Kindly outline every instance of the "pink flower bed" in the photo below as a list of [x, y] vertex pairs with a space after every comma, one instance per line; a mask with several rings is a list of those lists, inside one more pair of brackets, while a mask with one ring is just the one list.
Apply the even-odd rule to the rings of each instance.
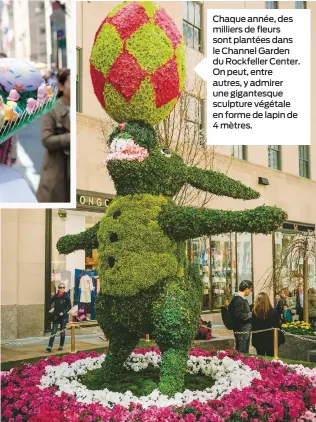
[[[315, 371], [303, 367], [282, 365], [278, 362], [270, 362], [254, 357], [246, 357], [234, 351], [217, 352], [198, 349], [191, 349], [191, 355], [198, 357], [206, 357], [217, 356], [220, 360], [227, 356], [235, 360], [240, 360], [252, 369], [260, 372], [262, 379], [254, 379], [250, 387], [246, 387], [242, 391], [236, 389], [219, 400], [210, 400], [206, 403], [194, 401], [188, 405], [180, 407], [170, 406], [164, 408], [152, 407], [145, 409], [140, 405], [132, 405], [128, 408], [118, 405], [111, 409], [98, 404], [85, 404], [77, 402], [73, 395], [62, 393], [59, 398], [54, 387], [42, 389], [38, 387], [41, 378], [44, 374], [46, 366], [51, 365], [55, 366], [63, 362], [71, 363], [87, 357], [98, 357], [98, 353], [92, 352], [88, 354], [82, 352], [75, 355], [66, 355], [61, 358], [51, 356], [32, 365], [26, 364], [11, 370], [9, 375], [2, 377], [2, 420], [10, 422], [21, 422], [25, 421], [36, 422], [95, 422], [99, 421], [120, 422], [130, 421], [145, 422], [163, 421], [172, 422], [176, 421], [187, 422], [225, 422], [229, 421], [258, 422], [278, 422], [295, 421], [299, 422], [316, 421], [316, 382]], [[161, 353], [154, 347], [135, 350], [135, 353], [143, 354], [149, 351]]]

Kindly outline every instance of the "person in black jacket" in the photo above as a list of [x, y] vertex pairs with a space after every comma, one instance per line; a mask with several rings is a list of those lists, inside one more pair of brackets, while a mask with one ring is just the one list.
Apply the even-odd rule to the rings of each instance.
[[275, 300], [275, 304], [276, 304], [275, 308], [280, 318], [281, 319], [283, 315], [283, 310], [284, 304], [280, 295], [281, 294], [277, 294]]
[[50, 299], [50, 305], [54, 304], [54, 308], [48, 312], [53, 313], [53, 323], [50, 340], [49, 339], [49, 344], [46, 350], [51, 353], [55, 337], [56, 336], [53, 335], [57, 333], [58, 325], [60, 325], [60, 332], [61, 330], [60, 339], [60, 344], [58, 350], [63, 350], [64, 343], [65, 339], [65, 328], [67, 320], [67, 314], [71, 308], [71, 304], [70, 299], [68, 295], [65, 291], [65, 285], [61, 282], [58, 287], [58, 293]]
[[296, 312], [299, 317], [299, 321], [303, 321], [304, 319], [304, 292], [303, 285], [304, 284], [300, 283], [297, 290], [296, 295]]
[[250, 309], [248, 301], [246, 298], [252, 291], [252, 282], [245, 280], [240, 283], [239, 290], [235, 295], [229, 305], [228, 309], [231, 314], [233, 321], [233, 328], [234, 332], [238, 331], [247, 332], [244, 334], [234, 334], [235, 338], [235, 347], [238, 352], [249, 353], [250, 334], [246, 334], [251, 331], [251, 319], [252, 315]]
[[[272, 307], [269, 297], [266, 293], [262, 292], [258, 294], [256, 299], [253, 311], [252, 320], [252, 331], [263, 330], [269, 328], [281, 328], [280, 318], [277, 310]], [[265, 356], [269, 356], [273, 357], [273, 353], [274, 345], [273, 330], [260, 333], [256, 333], [252, 335], [252, 344], [256, 349], [258, 355]], [[285, 342], [284, 334], [279, 331], [278, 340], [279, 346]]]

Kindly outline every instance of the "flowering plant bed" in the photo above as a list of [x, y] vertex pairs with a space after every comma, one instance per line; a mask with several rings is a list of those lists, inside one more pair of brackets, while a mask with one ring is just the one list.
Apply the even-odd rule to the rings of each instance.
[[[316, 421], [316, 368], [311, 369], [300, 365], [286, 365], [281, 362], [270, 362], [254, 357], [246, 357], [233, 351], [219, 352], [192, 349], [187, 362], [188, 376], [196, 375], [198, 380], [204, 378], [203, 390], [198, 390], [191, 382], [190, 388], [171, 397], [164, 396], [156, 388], [146, 396], [137, 396], [132, 391], [118, 392], [94, 389], [89, 384], [89, 376], [101, 366], [104, 356], [95, 352], [64, 356], [60, 359], [56, 357], [50, 357], [32, 365], [26, 364], [12, 369], [7, 376], [2, 377], [2, 421], [56, 422], [105, 421], [117, 422], [130, 421], [176, 421], [225, 422], [230, 421], [257, 422]], [[160, 352], [156, 347], [135, 350], [125, 364], [127, 374], [137, 373], [141, 377], [155, 370], [160, 364]], [[208, 378], [209, 386], [205, 388]]]
[[295, 322], [285, 323], [287, 324], [282, 324], [282, 328], [283, 330], [293, 334], [301, 335], [316, 336], [316, 332], [309, 323], [307, 323], [303, 321], [293, 321]]
[[195, 338], [195, 340], [210, 340], [212, 337], [212, 323], [209, 321], [204, 321], [201, 317], [200, 322], [200, 326]]

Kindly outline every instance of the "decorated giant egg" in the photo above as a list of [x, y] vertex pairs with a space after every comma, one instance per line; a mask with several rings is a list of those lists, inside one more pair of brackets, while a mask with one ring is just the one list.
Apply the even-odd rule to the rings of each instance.
[[142, 120], [150, 124], [156, 124], [167, 117], [174, 107], [184, 87], [185, 71], [185, 57], [182, 37], [174, 22], [167, 14], [164, 9], [151, 2], [125, 2], [115, 7], [101, 24], [96, 34], [90, 60], [90, 70], [94, 91], [101, 105], [112, 118], [118, 122], [122, 122], [130, 120]]
[[0, 61], [0, 89], [9, 93], [12, 88], [20, 92], [29, 91], [36, 91], [43, 81], [40, 73], [30, 64], [26, 62], [10, 58], [2, 58]]

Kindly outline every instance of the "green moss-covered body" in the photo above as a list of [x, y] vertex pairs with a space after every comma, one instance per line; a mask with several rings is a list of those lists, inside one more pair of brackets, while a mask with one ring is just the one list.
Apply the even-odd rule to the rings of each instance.
[[167, 352], [160, 387], [165, 394], [171, 394], [182, 389], [183, 375], [185, 370], [187, 353], [198, 328], [201, 309], [201, 281], [198, 275], [187, 265], [185, 243], [168, 237], [158, 223], [158, 217], [166, 205], [173, 201], [162, 195], [137, 194], [117, 197], [112, 202], [100, 223], [98, 234], [101, 289], [102, 293], [97, 300], [97, 313], [98, 321], [110, 342], [110, 349], [104, 364], [102, 375], [107, 379], [115, 378], [123, 369], [124, 362], [142, 336], [147, 332], [152, 332], [161, 349]]
[[119, 197], [113, 200], [101, 221], [98, 233], [99, 245], [99, 271], [102, 292], [107, 295], [123, 297], [128, 296], [133, 296], [165, 279], [175, 277], [179, 270], [176, 253], [177, 247], [175, 240], [169, 239], [158, 223], [158, 216], [162, 206], [167, 204], [168, 200], [164, 196], [143, 195], [131, 195]]

